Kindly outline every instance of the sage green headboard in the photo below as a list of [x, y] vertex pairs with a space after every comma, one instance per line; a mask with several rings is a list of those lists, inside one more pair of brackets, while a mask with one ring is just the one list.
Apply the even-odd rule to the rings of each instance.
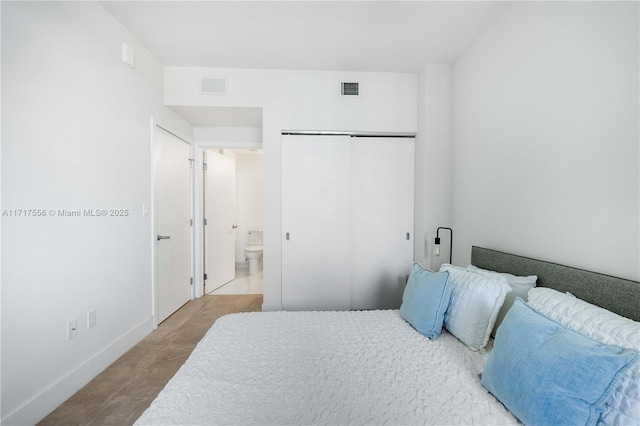
[[569, 292], [579, 298], [636, 321], [640, 321], [640, 282], [628, 280], [553, 263], [529, 258], [484, 248], [472, 246], [471, 263], [478, 267], [499, 272], [507, 272], [519, 276], [538, 275], [537, 285], [554, 289], [563, 292]]

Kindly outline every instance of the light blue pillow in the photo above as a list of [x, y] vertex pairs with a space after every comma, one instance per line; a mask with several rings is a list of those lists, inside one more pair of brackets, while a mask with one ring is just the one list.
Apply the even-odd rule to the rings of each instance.
[[404, 293], [400, 311], [400, 315], [420, 333], [432, 340], [440, 336], [446, 310], [448, 306], [451, 294], [451, 287], [449, 283], [449, 274], [445, 272], [433, 272], [423, 268], [416, 263], [412, 269]]
[[638, 360], [637, 351], [602, 344], [565, 328], [535, 311], [520, 299], [516, 300], [497, 332], [494, 347], [487, 360], [482, 377], [482, 384], [512, 412], [525, 425], [594, 425], [605, 408], [604, 404], [609, 394], [615, 386], [620, 373]]

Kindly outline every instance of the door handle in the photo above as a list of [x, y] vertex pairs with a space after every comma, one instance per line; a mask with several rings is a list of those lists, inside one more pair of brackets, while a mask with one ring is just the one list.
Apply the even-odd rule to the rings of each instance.
[[238, 228], [238, 225], [232, 225], [232, 229], [234, 229]]
[[170, 236], [167, 236], [157, 235], [157, 241], [165, 239], [170, 239]]

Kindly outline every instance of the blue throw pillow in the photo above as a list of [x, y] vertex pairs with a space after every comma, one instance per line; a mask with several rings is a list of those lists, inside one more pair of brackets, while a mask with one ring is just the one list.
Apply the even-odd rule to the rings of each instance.
[[400, 310], [400, 315], [420, 333], [432, 340], [440, 336], [446, 310], [448, 306], [451, 294], [451, 289], [448, 272], [433, 272], [423, 268], [416, 263], [412, 269], [403, 296], [402, 304]]
[[637, 351], [602, 344], [565, 328], [535, 311], [518, 298], [497, 331], [493, 350], [489, 356], [482, 375], [482, 384], [512, 412], [525, 425], [579, 425], [596, 424], [604, 408], [606, 398], [615, 386], [619, 373], [629, 367], [638, 357]]

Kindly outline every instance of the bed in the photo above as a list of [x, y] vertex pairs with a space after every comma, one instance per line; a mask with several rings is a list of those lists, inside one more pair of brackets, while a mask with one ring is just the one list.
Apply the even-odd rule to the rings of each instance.
[[[640, 424], [640, 370], [637, 351], [640, 347], [640, 283], [473, 246], [471, 268], [444, 265], [438, 273], [413, 266], [401, 309], [378, 311], [302, 312], [270, 312], [231, 314], [217, 320], [188, 359], [135, 424], [142, 425], [289, 424], [511, 424], [569, 423], [574, 424]], [[533, 294], [533, 300], [524, 304], [528, 294]]]

